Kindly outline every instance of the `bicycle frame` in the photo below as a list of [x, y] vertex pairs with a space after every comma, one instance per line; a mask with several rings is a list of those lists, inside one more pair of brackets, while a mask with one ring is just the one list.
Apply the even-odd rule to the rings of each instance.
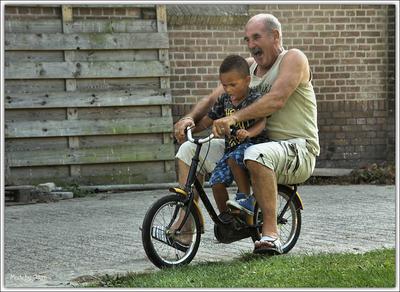
[[[196, 174], [199, 161], [200, 152], [203, 144], [210, 141], [213, 137], [212, 133], [209, 137], [202, 139], [192, 138], [190, 128], [187, 132], [188, 136], [188, 140], [195, 144], [196, 144], [196, 150], [194, 155], [192, 158], [192, 162], [190, 166], [188, 176], [183, 190], [176, 188], [171, 188], [170, 191], [182, 195], [186, 196], [185, 204], [189, 210], [194, 204], [203, 223], [204, 219], [198, 205], [194, 203], [194, 196], [193, 187], [195, 188], [208, 213], [215, 224], [227, 224], [220, 219], [206, 194], [201, 184], [197, 178]], [[284, 207], [278, 216], [277, 221], [281, 222], [284, 215], [288, 208], [288, 207], [292, 200], [298, 208], [303, 209], [303, 205], [300, 197], [297, 191], [297, 185], [293, 185], [292, 191], [290, 196]], [[184, 217], [177, 230], [179, 232], [188, 218], [189, 212], [185, 212]], [[261, 226], [252, 224], [248, 226], [256, 228]], [[178, 211], [172, 218], [176, 218]]]
[[[205, 192], [200, 182], [197, 178], [196, 173], [199, 162], [199, 158], [201, 149], [203, 144], [201, 140], [194, 138], [192, 142], [196, 144], [196, 149], [195, 154], [192, 159], [192, 162], [190, 166], [189, 172], [183, 192], [179, 192], [176, 188], [169, 189], [172, 192], [178, 193], [182, 195], [187, 194], [185, 204], [189, 210], [194, 203], [194, 196], [193, 187], [195, 188], [199, 196], [211, 218], [215, 224], [225, 224], [218, 216], [215, 210]], [[185, 212], [184, 217], [180, 225], [177, 229], [177, 231], [180, 231], [187, 219], [189, 212]], [[202, 211], [198, 211], [200, 215]], [[198, 208], [197, 204], [195, 208]]]

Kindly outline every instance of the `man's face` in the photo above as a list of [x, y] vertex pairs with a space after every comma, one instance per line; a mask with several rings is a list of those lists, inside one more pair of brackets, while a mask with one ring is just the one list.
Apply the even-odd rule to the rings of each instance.
[[277, 43], [275, 40], [272, 32], [267, 30], [263, 21], [253, 21], [248, 23], [245, 29], [245, 35], [244, 39], [247, 43], [247, 45], [254, 59], [257, 64], [263, 67], [271, 67], [276, 57], [276, 48]]

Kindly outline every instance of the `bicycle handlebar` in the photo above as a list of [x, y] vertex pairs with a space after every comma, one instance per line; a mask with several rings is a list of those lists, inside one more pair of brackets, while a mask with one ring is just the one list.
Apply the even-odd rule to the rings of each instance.
[[214, 138], [214, 134], [211, 133], [208, 137], [201, 139], [195, 140], [192, 136], [192, 131], [190, 127], [187, 127], [187, 135], [188, 141], [193, 142], [191, 143], [196, 143], [197, 140], [197, 143], [202, 144], [208, 142]]

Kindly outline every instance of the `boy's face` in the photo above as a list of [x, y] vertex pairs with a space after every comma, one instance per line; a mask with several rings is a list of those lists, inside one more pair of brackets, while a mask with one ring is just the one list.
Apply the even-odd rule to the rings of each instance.
[[250, 82], [250, 76], [244, 76], [235, 70], [234, 70], [220, 74], [220, 80], [226, 93], [231, 96], [231, 101], [235, 103], [239, 102], [244, 99], [247, 95]]

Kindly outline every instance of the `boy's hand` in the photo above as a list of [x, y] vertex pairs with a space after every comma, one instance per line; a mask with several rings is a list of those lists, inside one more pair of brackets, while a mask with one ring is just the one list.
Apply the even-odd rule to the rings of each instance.
[[248, 138], [250, 138], [250, 134], [247, 130], [243, 129], [239, 129], [238, 131], [237, 129], [236, 135], [237, 139], [242, 142], [243, 141]]

